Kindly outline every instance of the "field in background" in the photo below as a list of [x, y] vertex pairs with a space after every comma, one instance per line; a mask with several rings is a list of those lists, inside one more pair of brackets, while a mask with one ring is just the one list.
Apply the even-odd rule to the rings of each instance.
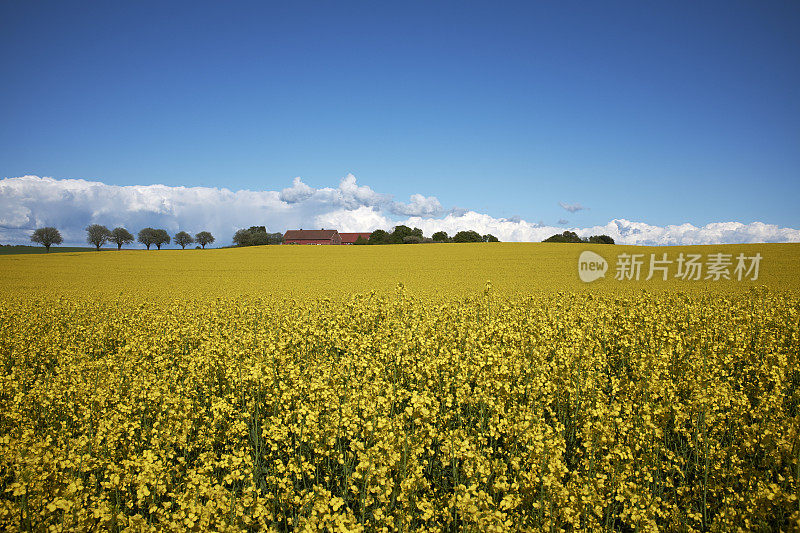
[[[243, 296], [338, 297], [373, 291], [388, 295], [401, 282], [411, 294], [425, 298], [448, 298], [475, 295], [490, 279], [497, 294], [508, 296], [551, 293], [559, 291], [588, 291], [592, 293], [627, 292], [643, 290], [735, 293], [758, 285], [778, 290], [800, 291], [800, 244], [774, 244], [674, 247], [643, 247], [541, 243], [483, 243], [376, 246], [269, 246], [207, 250], [123, 251], [0, 257], [0, 293], [7, 295], [67, 295], [91, 298], [135, 295], [158, 299]], [[649, 262], [650, 253], [667, 254], [674, 260], [680, 252], [708, 254], [717, 252], [752, 255], [758, 252], [763, 256], [758, 281], [719, 280], [714, 282], [654, 279], [646, 282], [646, 264], [640, 281], [618, 281], [614, 279], [614, 258], [621, 253], [642, 253]], [[606, 277], [586, 285], [578, 277], [577, 264], [579, 253], [588, 249], [605, 256], [611, 267]]]
[[[0, 245], [0, 255], [35, 254], [46, 254], [49, 252], [42, 246], [12, 245]], [[53, 246], [50, 249], [49, 253], [81, 252], [94, 251], [96, 249], [89, 247], [75, 247]]]
[[[363, 247], [285, 246], [197, 251], [142, 251], [0, 256], [0, 530], [19, 530], [328, 531], [789, 531], [800, 530], [800, 245], [754, 245], [678, 248], [489, 243], [485, 244]], [[614, 281], [613, 264], [617, 253], [762, 253], [758, 281]], [[577, 257], [586, 248], [604, 255], [612, 267], [606, 279], [584, 285], [577, 277]]]

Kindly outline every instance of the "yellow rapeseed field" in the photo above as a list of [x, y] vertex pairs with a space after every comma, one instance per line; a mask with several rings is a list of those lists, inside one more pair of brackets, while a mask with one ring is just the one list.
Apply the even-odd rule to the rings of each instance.
[[[327, 247], [277, 246], [227, 250], [76, 253], [0, 257], [0, 529], [10, 531], [120, 530], [233, 531], [798, 531], [800, 523], [800, 245], [757, 245], [671, 248], [489, 243], [470, 245]], [[684, 279], [614, 280], [614, 255], [621, 254], [741, 254], [762, 256], [758, 279]], [[612, 264], [605, 278], [586, 285], [577, 278], [577, 255], [590, 248]]]
[[[496, 294], [511, 297], [567, 291], [592, 293], [656, 291], [717, 292], [728, 294], [762, 286], [800, 293], [800, 244], [769, 244], [679, 247], [646, 247], [544, 243], [473, 243], [397, 246], [263, 246], [240, 249], [196, 250], [136, 250], [0, 256], [0, 291], [6, 295], [45, 297], [66, 296], [93, 299], [126, 296], [163, 300], [248, 296], [292, 296], [301, 298], [340, 297], [373, 291], [388, 296], [400, 282], [416, 297], [443, 299], [472, 296], [482, 291], [487, 280], [491, 280]], [[617, 282], [613, 273], [588, 285], [578, 280], [577, 259], [583, 250], [595, 250], [611, 263], [617, 254], [643, 254], [646, 264], [653, 253], [659, 259], [664, 252], [674, 262], [679, 255], [725, 253], [735, 258], [740, 253], [751, 256], [759, 252], [763, 257], [757, 281], [730, 279], [705, 283], [674, 278], [675, 265], [667, 283], [658, 274], [646, 282], [648, 264], [643, 265], [641, 280]]]

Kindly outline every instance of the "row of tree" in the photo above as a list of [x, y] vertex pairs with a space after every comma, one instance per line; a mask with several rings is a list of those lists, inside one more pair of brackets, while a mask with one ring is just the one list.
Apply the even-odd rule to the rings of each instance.
[[[98, 251], [104, 245], [108, 243], [116, 244], [119, 250], [122, 246], [134, 242], [134, 236], [126, 229], [120, 226], [111, 230], [102, 225], [94, 224], [86, 228], [88, 243], [94, 245]], [[148, 227], [139, 231], [136, 240], [146, 246], [148, 250], [154, 245], [160, 250], [162, 245], [169, 244], [172, 239], [165, 229], [157, 229]], [[31, 236], [31, 241], [43, 245], [49, 253], [50, 246], [61, 244], [63, 239], [58, 229], [51, 227], [37, 228]], [[216, 240], [209, 231], [202, 231], [193, 236], [184, 231], [180, 231], [174, 235], [174, 242], [184, 248], [191, 244], [196, 243], [203, 247], [212, 243]]]
[[369, 239], [364, 239], [360, 236], [354, 244], [411, 244], [427, 242], [436, 242], [440, 243], [447, 242], [465, 243], [472, 242], [500, 242], [495, 236], [490, 234], [482, 235], [473, 230], [461, 231], [457, 232], [453, 237], [449, 237], [447, 233], [443, 231], [439, 231], [434, 233], [431, 238], [425, 238], [420, 228], [410, 228], [404, 225], [397, 225], [391, 233], [384, 230], [376, 230], [370, 235]]
[[613, 238], [607, 235], [594, 235], [587, 238], [580, 238], [575, 232], [565, 231], [563, 233], [554, 235], [541, 242], [572, 243], [584, 243], [607, 244], [615, 244]]
[[499, 242], [499, 239], [495, 236], [491, 234], [481, 235], [474, 230], [458, 231], [453, 237], [448, 237], [447, 233], [443, 231], [440, 231], [433, 234], [432, 238], [434, 242], [452, 242], [459, 243], [482, 242]]
[[[187, 246], [196, 243], [203, 248], [216, 240], [209, 231], [202, 231], [193, 236], [181, 230], [172, 237], [165, 230], [147, 227], [139, 231], [136, 238], [126, 228], [118, 227], [111, 230], [102, 225], [94, 224], [86, 228], [88, 243], [94, 245], [98, 251], [107, 243], [116, 244], [119, 249], [135, 240], [149, 248], [154, 245], [160, 250], [163, 245], [173, 241], [183, 249]], [[411, 244], [427, 242], [453, 242], [458, 243], [481, 242], [500, 242], [495, 236], [490, 234], [482, 235], [473, 230], [460, 231], [451, 237], [444, 231], [435, 232], [431, 238], [424, 237], [421, 229], [398, 224], [391, 233], [384, 230], [375, 230], [367, 240], [360, 236], [355, 243], [360, 245], [389, 244]], [[232, 239], [236, 246], [246, 246], [280, 244], [283, 242], [283, 233], [268, 233], [265, 226], [251, 226], [250, 228], [238, 230]], [[61, 244], [63, 240], [58, 229], [51, 227], [35, 229], [30, 241], [44, 245], [48, 252], [51, 245]], [[558, 240], [549, 242], [575, 242]]]

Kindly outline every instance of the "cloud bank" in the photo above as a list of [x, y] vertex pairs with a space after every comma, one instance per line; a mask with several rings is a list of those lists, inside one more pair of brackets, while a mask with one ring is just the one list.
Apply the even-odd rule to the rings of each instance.
[[[559, 220], [557, 225], [529, 222], [519, 217], [499, 218], [461, 208], [445, 210], [437, 197], [413, 194], [407, 203], [394, 201], [391, 196], [358, 184], [354, 176], [348, 173], [336, 187], [313, 188], [296, 177], [290, 186], [279, 191], [258, 191], [203, 187], [172, 187], [163, 185], [117, 186], [95, 181], [28, 176], [0, 179], [0, 244], [27, 244], [33, 229], [43, 226], [59, 227], [66, 245], [85, 243], [85, 226], [97, 223], [112, 227], [122, 226], [134, 233], [146, 226], [165, 228], [170, 234], [183, 230], [195, 233], [205, 229], [217, 236], [217, 244], [228, 244], [237, 229], [254, 225], [264, 225], [272, 232], [295, 228], [333, 228], [347, 232], [360, 232], [391, 228], [398, 224], [421, 228], [426, 236], [442, 229], [452, 235], [460, 230], [473, 229], [482, 234], [491, 233], [503, 241], [540, 241], [565, 229], [566, 220]], [[698, 227], [691, 224], [660, 226], [615, 218], [605, 225], [568, 228], [581, 236], [607, 234], [621, 244], [660, 245], [777, 242], [800, 242], [800, 230], [762, 223], [717, 222]], [[579, 204], [563, 204], [564, 209], [573, 212], [584, 208]]]

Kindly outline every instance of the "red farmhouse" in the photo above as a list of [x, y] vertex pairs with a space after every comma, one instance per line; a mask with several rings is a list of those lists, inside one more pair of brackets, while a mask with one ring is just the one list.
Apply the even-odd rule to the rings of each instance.
[[330, 245], [337, 245], [342, 244], [342, 240], [337, 230], [326, 230], [289, 230], [285, 232], [283, 243], [288, 244]]
[[340, 233], [341, 240], [341, 244], [347, 245], [350, 244], [354, 244], [359, 237], [361, 237], [365, 240], [369, 240], [371, 233], [367, 233]]

